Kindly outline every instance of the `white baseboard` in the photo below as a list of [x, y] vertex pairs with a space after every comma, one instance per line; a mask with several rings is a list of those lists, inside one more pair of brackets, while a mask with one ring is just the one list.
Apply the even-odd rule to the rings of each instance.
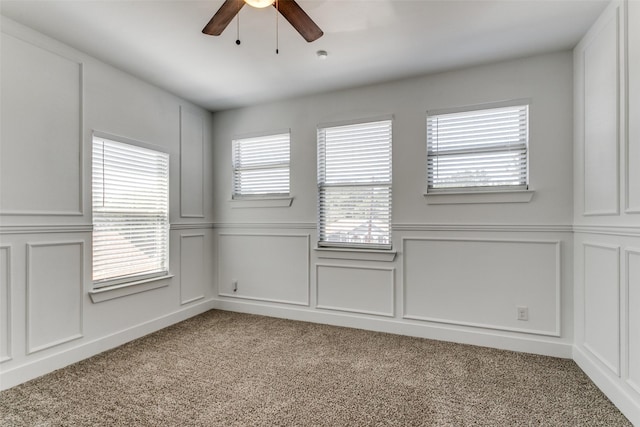
[[370, 316], [295, 307], [288, 307], [278, 306], [266, 303], [232, 300], [218, 298], [213, 300], [213, 308], [224, 310], [317, 323], [381, 332], [487, 347], [564, 358], [572, 358], [572, 344], [555, 339], [536, 336], [525, 336], [486, 330], [478, 328], [468, 328], [443, 324], [435, 324], [405, 319], [382, 318]]
[[640, 397], [629, 387], [624, 384], [620, 378], [606, 372], [588, 352], [577, 346], [573, 346], [573, 359], [578, 365], [596, 385], [629, 420], [634, 426], [640, 426]]
[[0, 390], [4, 390], [90, 357], [172, 325], [209, 310], [213, 308], [213, 300], [207, 300], [191, 306], [109, 335], [87, 342], [82, 342], [79, 346], [68, 349], [52, 355], [14, 368], [0, 373]]

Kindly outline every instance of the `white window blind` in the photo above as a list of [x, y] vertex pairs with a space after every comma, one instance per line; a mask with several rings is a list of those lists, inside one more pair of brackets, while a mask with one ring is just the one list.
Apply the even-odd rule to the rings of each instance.
[[467, 189], [497, 190], [502, 189], [526, 189], [528, 182], [528, 105], [518, 105], [505, 107], [431, 115], [427, 115], [427, 192]]
[[96, 286], [117, 283], [165, 274], [168, 272], [169, 239], [168, 187], [169, 183], [169, 156], [165, 153], [103, 138], [94, 137], [92, 157], [93, 219], [93, 281]]
[[233, 198], [248, 196], [288, 195], [290, 191], [290, 133], [279, 134], [239, 139], [233, 140]]
[[318, 128], [319, 242], [320, 246], [337, 246], [390, 248], [392, 163], [391, 161], [392, 123], [391, 119], [373, 122]]

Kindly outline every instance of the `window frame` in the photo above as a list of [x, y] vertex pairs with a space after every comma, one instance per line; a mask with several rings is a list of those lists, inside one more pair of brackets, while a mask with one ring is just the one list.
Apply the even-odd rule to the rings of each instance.
[[[530, 189], [530, 145], [531, 137], [530, 133], [531, 99], [527, 98], [522, 98], [505, 101], [492, 102], [452, 108], [428, 110], [425, 117], [426, 141], [426, 189], [424, 195], [431, 199], [430, 203], [478, 203], [527, 202], [531, 200], [533, 193]], [[522, 106], [527, 108], [525, 114], [526, 119], [525, 142], [525, 161], [524, 165], [525, 171], [525, 184], [513, 185], [492, 185], [460, 186], [433, 188], [431, 183], [430, 168], [431, 159], [436, 155], [431, 154], [431, 148], [428, 128], [430, 117], [449, 114], [486, 111], [497, 109]], [[473, 154], [485, 154], [491, 152], [508, 152], [508, 150], [478, 149], [468, 150]], [[458, 198], [453, 202], [451, 196], [457, 196], [469, 195], [469, 201]], [[443, 200], [438, 196], [444, 196]]]
[[[329, 251], [334, 250], [351, 252], [355, 251], [388, 253], [393, 251], [392, 238], [392, 216], [393, 200], [392, 196], [393, 178], [393, 124], [394, 118], [392, 114], [380, 116], [326, 123], [322, 123], [317, 126], [317, 230], [318, 239], [316, 248], [321, 251]], [[322, 150], [326, 153], [326, 147], [321, 144], [326, 142], [326, 137], [321, 137], [321, 133], [327, 129], [359, 125], [364, 125], [377, 122], [389, 122], [389, 133], [388, 150], [389, 154], [388, 175], [388, 182], [360, 182], [349, 184], [329, 184], [323, 183], [323, 174], [325, 167], [322, 163], [324, 156]], [[370, 243], [340, 242], [323, 240], [323, 236], [327, 233], [323, 229], [324, 222], [322, 218], [323, 213], [322, 200], [323, 188], [350, 187], [348, 186], [366, 188], [387, 187], [389, 196], [388, 209], [388, 244], [382, 243]]]
[[[231, 182], [231, 200], [233, 203], [233, 207], [270, 207], [291, 206], [291, 129], [286, 129], [277, 130], [266, 132], [258, 132], [240, 135], [236, 136], [232, 138], [231, 160], [231, 169], [232, 173]], [[246, 140], [282, 136], [287, 134], [287, 147], [288, 157], [286, 162], [267, 164], [250, 168], [244, 170], [264, 170], [280, 168], [286, 166], [288, 177], [287, 183], [288, 189], [287, 193], [281, 192], [276, 192], [249, 194], [236, 193], [236, 173], [240, 168], [236, 167], [237, 153], [237, 148], [241, 141]]]
[[[150, 281], [172, 277], [170, 273], [170, 172], [171, 155], [168, 149], [157, 145], [139, 141], [124, 137], [97, 131], [93, 131], [91, 142], [91, 175], [92, 179], [91, 190], [91, 217], [93, 230], [92, 231], [92, 271], [91, 276], [93, 289], [101, 292], [110, 288], [120, 288], [124, 286], [146, 283]], [[94, 163], [95, 159], [93, 153], [96, 140], [106, 141], [118, 144], [127, 145], [137, 148], [151, 151], [162, 154], [165, 158], [166, 166], [166, 198], [164, 230], [164, 256], [163, 269], [158, 271], [137, 273], [120, 276], [114, 276], [97, 280], [94, 279], [94, 273], [95, 269], [94, 244], [96, 224], [95, 216], [94, 195], [96, 189], [93, 184], [95, 166]]]

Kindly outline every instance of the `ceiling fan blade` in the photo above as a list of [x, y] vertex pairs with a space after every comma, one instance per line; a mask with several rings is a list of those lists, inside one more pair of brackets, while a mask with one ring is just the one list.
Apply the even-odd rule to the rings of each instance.
[[205, 34], [217, 36], [221, 34], [231, 21], [242, 8], [245, 3], [243, 0], [226, 0], [202, 31]]
[[313, 42], [322, 36], [323, 32], [299, 5], [293, 0], [278, 0], [273, 4], [285, 18], [300, 34], [307, 42]]

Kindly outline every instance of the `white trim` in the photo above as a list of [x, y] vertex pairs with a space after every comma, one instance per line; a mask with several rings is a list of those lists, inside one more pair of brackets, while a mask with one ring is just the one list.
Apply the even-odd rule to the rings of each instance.
[[0, 245], [0, 252], [6, 249], [6, 271], [4, 272], [7, 286], [7, 309], [4, 315], [3, 323], [2, 327], [7, 329], [6, 357], [0, 358], [0, 363], [4, 363], [13, 359], [12, 316], [12, 304], [13, 300], [12, 295], [12, 253], [11, 255], [12, 249], [11, 245]]
[[557, 224], [468, 224], [414, 224], [406, 223], [404, 224], [394, 224], [392, 227], [394, 232], [397, 231], [457, 231], [480, 232], [532, 232], [539, 233], [543, 232], [562, 233], [570, 233], [574, 230], [571, 225]]
[[[624, 9], [624, 14], [623, 25], [624, 29], [623, 40], [623, 54], [624, 60], [622, 81], [626, 87], [624, 91], [622, 122], [623, 124], [622, 130], [623, 134], [625, 151], [624, 153], [625, 163], [625, 207], [624, 212], [628, 214], [636, 214], [640, 213], [640, 206], [629, 206], [630, 193], [629, 178], [629, 172], [631, 165], [629, 153], [631, 144], [629, 131], [630, 125], [629, 107], [630, 105], [629, 83], [630, 79], [629, 53], [630, 49], [629, 40], [629, 4], [626, 0], [623, 5]], [[635, 142], [640, 145], [640, 140]], [[636, 80], [639, 77], [635, 76]]]
[[173, 223], [169, 225], [171, 231], [180, 230], [191, 230], [210, 229], [214, 228], [214, 223]]
[[516, 190], [507, 189], [496, 191], [461, 191], [453, 190], [446, 192], [440, 191], [423, 193], [427, 204], [472, 204], [495, 203], [527, 203], [531, 201], [535, 192], [534, 190]]
[[553, 337], [561, 337], [561, 271], [562, 267], [561, 258], [561, 241], [557, 240], [535, 240], [513, 239], [483, 239], [461, 238], [436, 238], [414, 237], [404, 237], [402, 240], [402, 253], [406, 253], [405, 241], [437, 241], [506, 243], [545, 244], [551, 244], [555, 245], [556, 258], [556, 271], [555, 302], [556, 306], [555, 315], [556, 317], [555, 330], [550, 331], [511, 327], [473, 322], [458, 321], [450, 319], [435, 318], [422, 316], [417, 316], [407, 315], [406, 310], [406, 273], [406, 259], [403, 257], [403, 279], [401, 284], [402, 294], [402, 310], [401, 315], [403, 319], [408, 319], [454, 325], [466, 326], [470, 327], [515, 332]]
[[201, 214], [185, 214], [183, 208], [183, 194], [184, 192], [182, 187], [183, 179], [182, 172], [184, 168], [183, 165], [183, 112], [185, 109], [183, 105], [179, 105], [179, 166], [180, 170], [179, 177], [179, 186], [180, 190], [179, 192], [180, 218], [204, 218], [205, 181], [204, 177], [205, 167], [205, 146], [204, 142], [205, 136], [205, 130], [204, 121], [201, 115], [197, 114], [192, 114], [200, 119], [202, 138], [200, 142], [200, 155], [202, 170], [201, 178], [202, 182], [202, 194], [200, 195], [201, 209]]
[[258, 301], [274, 303], [291, 305], [307, 307], [310, 305], [307, 301], [307, 303], [296, 301], [277, 299], [266, 298], [247, 296], [243, 296], [226, 293], [219, 292], [217, 296], [241, 300]]
[[573, 349], [572, 358], [579, 367], [629, 420], [632, 424], [640, 426], [640, 402], [626, 389], [619, 383], [617, 377], [612, 377], [609, 373], [604, 370], [602, 366], [595, 362], [590, 355], [577, 345], [573, 345]]
[[454, 325], [432, 324], [406, 319], [387, 318], [338, 312], [314, 310], [305, 308], [289, 307], [268, 304], [226, 299], [213, 299], [213, 308], [222, 310], [261, 315], [280, 318], [381, 332], [451, 342], [482, 346], [487, 347], [571, 359], [572, 345], [557, 339], [541, 336], [530, 335], [524, 336], [517, 334], [492, 330], [483, 330]]
[[318, 258], [355, 260], [376, 261], [393, 262], [398, 251], [392, 250], [357, 248], [322, 247], [315, 247], [314, 250]]
[[[395, 315], [395, 288], [396, 268], [394, 267], [389, 268], [377, 267], [366, 267], [355, 265], [343, 265], [325, 264], [315, 263], [316, 287], [316, 303], [315, 308], [329, 310], [364, 314], [380, 316], [393, 318]], [[320, 288], [318, 283], [319, 269], [321, 267], [365, 270], [385, 271], [391, 273], [390, 290], [391, 312], [379, 312], [367, 310], [359, 310], [346, 307], [325, 306], [318, 304]]]
[[[310, 277], [311, 273], [310, 262], [310, 234], [286, 234], [280, 233], [276, 234], [262, 233], [225, 233], [223, 232], [218, 234], [217, 245], [217, 257], [216, 261], [219, 265], [220, 241], [219, 237], [227, 236], [258, 237], [287, 237], [306, 238], [306, 252], [307, 250], [306, 264], [305, 268], [307, 272], [306, 295], [306, 301], [295, 301], [245, 296], [235, 294], [221, 293], [218, 286], [218, 296], [236, 299], [241, 299], [255, 301], [260, 301], [308, 307], [310, 306], [311, 289], [311, 282]], [[221, 269], [217, 268], [218, 272], [216, 278], [217, 284], [221, 283]]]
[[229, 202], [232, 208], [262, 208], [285, 207], [290, 207], [293, 201], [293, 197], [286, 196], [280, 197], [258, 196], [243, 196], [240, 198], [230, 199]]
[[619, 226], [597, 225], [598, 226], [590, 225], [574, 225], [573, 228], [574, 233], [591, 234], [613, 235], [617, 236], [640, 237], [640, 227], [634, 226]]
[[[423, 223], [392, 223], [392, 231], [458, 231], [481, 232], [541, 232], [564, 233], [573, 233], [574, 227], [570, 224], [493, 224], [473, 223], [451, 224]], [[210, 223], [197, 228], [233, 229], [316, 229], [316, 223], [305, 223], [301, 222], [289, 223], [255, 223]], [[628, 229], [636, 230], [640, 237], [640, 228], [636, 227], [628, 227]], [[178, 224], [172, 225], [172, 229], [178, 229], [183, 226]]]
[[304, 223], [300, 222], [292, 223], [254, 223], [213, 223], [213, 229], [224, 229], [228, 228], [233, 229], [303, 229], [316, 230], [316, 223]]
[[629, 303], [630, 289], [629, 262], [631, 254], [640, 255], [640, 249], [627, 248], [624, 250], [625, 254], [625, 287], [624, 291], [625, 299], [625, 311], [623, 320], [625, 327], [625, 351], [626, 353], [624, 375], [624, 380], [634, 391], [640, 395], [640, 383], [636, 383], [629, 375], [629, 362], [631, 359], [631, 355], [629, 343], [630, 343], [630, 307]]
[[[26, 313], [26, 354], [28, 355], [53, 347], [75, 340], [79, 339], [83, 337], [83, 308], [85, 261], [85, 242], [81, 240], [77, 241], [67, 241], [45, 242], [35, 243], [27, 242], [26, 245], [27, 252], [26, 257], [26, 287], [25, 291]], [[79, 309], [78, 307], [78, 333], [34, 347], [31, 342], [31, 287], [32, 267], [33, 263], [32, 258], [32, 252], [33, 248], [42, 247], [55, 247], [58, 246], [80, 246], [78, 294]]]
[[91, 299], [94, 304], [114, 299], [147, 291], [169, 286], [169, 282], [165, 281], [165, 279], [171, 279], [175, 275], [167, 274], [162, 275], [148, 278], [141, 280], [119, 284], [106, 286], [95, 288], [88, 292]]
[[[621, 293], [620, 268], [621, 257], [620, 256], [620, 246], [612, 245], [604, 245], [596, 243], [586, 242], [582, 242], [582, 260], [583, 270], [582, 274], [585, 279], [583, 285], [583, 291], [582, 310], [583, 318], [582, 320], [583, 334], [582, 346], [598, 359], [599, 362], [617, 376], [620, 377], [621, 357], [620, 347], [621, 343], [620, 316], [621, 308], [620, 297]], [[615, 252], [616, 256], [616, 297], [618, 314], [617, 321], [617, 346], [618, 352], [615, 366], [610, 363], [596, 350], [586, 341], [587, 329], [587, 311], [586, 302], [587, 298], [586, 279], [587, 275], [586, 252], [587, 247], [607, 250]]]
[[93, 230], [93, 224], [63, 225], [42, 225], [0, 225], [0, 235], [13, 234], [37, 234], [60, 233], [91, 233]]
[[[581, 52], [582, 68], [582, 94], [586, 96], [586, 51], [597, 36], [609, 22], [610, 19], [615, 19], [616, 39], [616, 99], [616, 171], [615, 175], [617, 178], [615, 182], [616, 204], [615, 209], [609, 210], [587, 211], [586, 207], [587, 203], [586, 171], [587, 171], [586, 163], [587, 139], [586, 127], [587, 123], [586, 116], [586, 109], [583, 104], [582, 131], [582, 180], [583, 204], [582, 215], [586, 217], [601, 216], [616, 216], [620, 214], [620, 139], [620, 124], [621, 120], [620, 109], [620, 89], [621, 85], [620, 72], [620, 15], [619, 4], [613, 8], [613, 17], [608, 17], [609, 13], [609, 9], [599, 17], [597, 21], [584, 39], [584, 43], [580, 48]], [[583, 98], [583, 103], [587, 102]]]
[[180, 304], [185, 305], [199, 300], [204, 299], [205, 295], [203, 294], [197, 296], [186, 300], [182, 299], [183, 283], [183, 259], [184, 255], [183, 246], [183, 240], [186, 238], [201, 238], [202, 242], [203, 251], [202, 256], [203, 261], [202, 270], [202, 277], [205, 278], [206, 277], [205, 270], [204, 258], [204, 253], [205, 241], [206, 237], [204, 233], [200, 233], [198, 234], [181, 234], [179, 239], [180, 253], [180, 291]]
[[[81, 60], [72, 58], [39, 43], [28, 40], [26, 38], [2, 31], [6, 35], [22, 42], [26, 43], [69, 61], [78, 65], [79, 73], [79, 97], [78, 104], [79, 110], [78, 149], [78, 192], [78, 202], [79, 206], [77, 211], [50, 211], [30, 210], [0, 211], [0, 216], [84, 216], [84, 174], [85, 170], [84, 153], [84, 100], [85, 96], [84, 91], [84, 64]], [[5, 25], [4, 18], [1, 26]]]

